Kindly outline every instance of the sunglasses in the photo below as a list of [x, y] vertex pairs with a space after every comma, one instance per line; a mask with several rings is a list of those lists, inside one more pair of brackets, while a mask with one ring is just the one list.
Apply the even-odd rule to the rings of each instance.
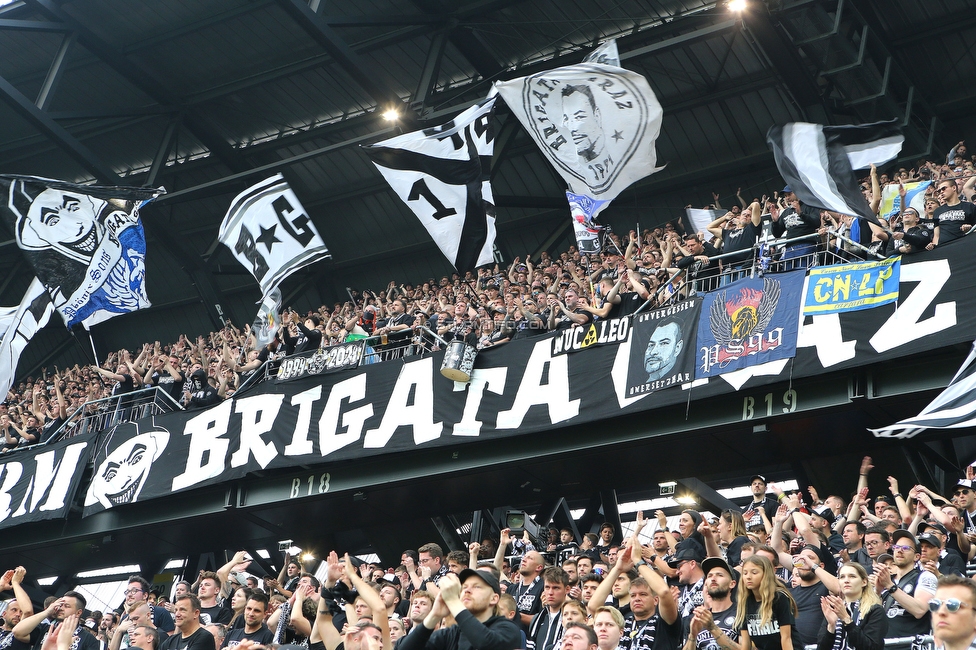
[[961, 489], [953, 492], [953, 496], [964, 495], [968, 495], [971, 491], [968, 489]]
[[928, 601], [928, 608], [930, 612], [937, 613], [944, 604], [947, 611], [953, 613], [957, 612], [964, 607], [969, 609], [973, 609], [971, 605], [964, 603], [958, 599], [954, 598], [949, 598], [944, 601], [934, 598]]

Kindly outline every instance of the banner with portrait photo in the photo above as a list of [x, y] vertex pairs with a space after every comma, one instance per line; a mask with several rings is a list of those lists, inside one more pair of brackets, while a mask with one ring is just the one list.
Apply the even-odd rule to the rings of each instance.
[[695, 356], [693, 344], [702, 303], [700, 296], [665, 308], [641, 313], [634, 317], [632, 325], [630, 356], [627, 379], [626, 396], [633, 397], [692, 381], [695, 373]]
[[795, 271], [788, 273], [774, 274], [737, 281], [720, 290], [706, 294], [698, 326], [696, 379], [711, 377], [741, 369], [795, 356], [805, 275], [805, 271]]
[[89, 327], [112, 317], [151, 306], [145, 287], [146, 240], [138, 212], [141, 207], [165, 191], [151, 188], [85, 186], [31, 176], [0, 175], [0, 186], [5, 198], [0, 217], [14, 235], [16, 243], [51, 296], [55, 308], [69, 328], [79, 324]]

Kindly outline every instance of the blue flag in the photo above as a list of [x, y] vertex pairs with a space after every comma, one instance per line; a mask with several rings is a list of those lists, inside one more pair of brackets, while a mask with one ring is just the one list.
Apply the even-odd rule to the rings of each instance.
[[795, 356], [805, 270], [741, 280], [705, 296], [698, 325], [697, 346], [696, 378], [700, 379], [719, 375], [744, 368]]

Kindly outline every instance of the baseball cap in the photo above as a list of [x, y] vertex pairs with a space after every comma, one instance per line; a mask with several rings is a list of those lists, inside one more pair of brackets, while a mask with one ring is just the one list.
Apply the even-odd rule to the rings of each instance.
[[680, 562], [692, 560], [702, 564], [704, 558], [701, 552], [693, 545], [690, 545], [679, 550], [668, 563], [670, 568], [677, 568]]
[[889, 553], [882, 553], [875, 559], [875, 564], [882, 564], [888, 561], [893, 561], [893, 556]]
[[790, 186], [789, 185], [785, 185], [782, 191], [784, 193], [792, 193], [792, 190]]
[[475, 570], [475, 569], [468, 568], [461, 571], [457, 576], [462, 584], [470, 577], [474, 576], [480, 579], [488, 585], [495, 593], [500, 595], [500, 585], [498, 580], [491, 572]]
[[725, 559], [720, 557], [707, 557], [701, 563], [702, 572], [707, 575], [713, 568], [720, 568], [728, 573], [732, 578], [732, 579], [737, 581], [739, 578], [738, 572], [731, 568], [731, 567]]
[[749, 480], [750, 485], [754, 480], [758, 479], [761, 480], [764, 484], [768, 484], [766, 477], [762, 475], [757, 474], [752, 476]]
[[942, 544], [940, 540], [936, 536], [929, 533], [924, 533], [919, 535], [917, 539], [919, 543], [926, 543], [936, 548], [941, 548]]
[[961, 479], [957, 482], [956, 487], [964, 487], [969, 489], [973, 489], [973, 481], [968, 479]]
[[910, 539], [917, 552], [918, 549], [918, 541], [914, 535], [908, 531], [903, 529], [895, 530], [891, 535], [891, 542], [894, 543], [901, 539], [905, 538]]
[[831, 525], [834, 523], [835, 517], [834, 513], [830, 507], [826, 505], [823, 505], [819, 508], [814, 508], [812, 514], [816, 515], [824, 519]]
[[919, 524], [918, 529], [919, 536], [926, 531], [931, 529], [939, 532], [944, 535], [948, 535], [948, 531], [941, 523], [935, 522], [923, 522]]

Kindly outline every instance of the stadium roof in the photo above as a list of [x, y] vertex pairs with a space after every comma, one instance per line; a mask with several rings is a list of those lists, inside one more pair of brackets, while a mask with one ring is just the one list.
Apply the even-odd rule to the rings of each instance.
[[[334, 256], [285, 282], [285, 302], [303, 308], [345, 298], [345, 286], [382, 288], [391, 279], [415, 282], [450, 271], [434, 244], [360, 151], [358, 145], [446, 120], [487, 93], [491, 82], [578, 61], [598, 44], [616, 36], [623, 65], [646, 76], [666, 111], [657, 159], [668, 167], [626, 191], [603, 215], [620, 231], [676, 218], [685, 204], [707, 204], [714, 189], [730, 205], [738, 186], [750, 199], [780, 182], [763, 137], [771, 124], [797, 120], [840, 123], [900, 118], [907, 122], [906, 162], [956, 142], [973, 97], [974, 56], [968, 46], [976, 29], [966, 2], [943, 0], [928, 3], [924, 18], [879, 0], [764, 2], [752, 0], [743, 14], [731, 13], [724, 2], [693, 0], [597, 2], [593, 0], [362, 0], [353, 4], [320, 0], [161, 0], [156, 2], [24, 0], [0, 8], [0, 171], [80, 181], [165, 186], [170, 194], [143, 211], [149, 238], [148, 283], [153, 309], [97, 326], [96, 341], [105, 350], [210, 331], [221, 312], [239, 323], [252, 319], [259, 290], [253, 280], [216, 241], [217, 228], [234, 194], [279, 170], [299, 195]], [[498, 207], [498, 247], [505, 260], [571, 242], [562, 182], [507, 110], [501, 107], [492, 182]], [[32, 276], [8, 235], [0, 244], [0, 304], [17, 304]], [[83, 359], [63, 331], [48, 331], [44, 345], [27, 349], [25, 369]], [[380, 116], [394, 106], [403, 114], [395, 125]]]

